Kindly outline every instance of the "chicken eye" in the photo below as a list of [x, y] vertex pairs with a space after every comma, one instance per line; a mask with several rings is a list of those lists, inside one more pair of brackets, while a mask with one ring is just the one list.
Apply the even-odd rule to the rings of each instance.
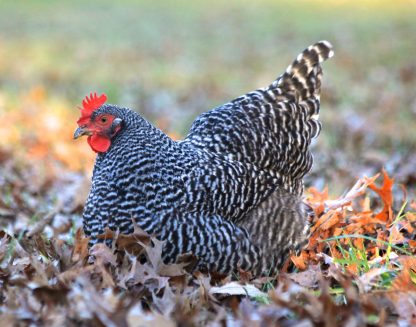
[[107, 116], [103, 116], [100, 118], [100, 122], [103, 123], [107, 123], [108, 119]]

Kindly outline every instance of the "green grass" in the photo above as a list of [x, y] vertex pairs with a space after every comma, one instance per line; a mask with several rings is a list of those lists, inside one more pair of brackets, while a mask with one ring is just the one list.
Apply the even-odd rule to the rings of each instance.
[[[351, 234], [349, 235], [345, 235], [335, 236], [321, 241], [323, 242], [327, 242], [335, 240], [346, 239], [359, 238], [371, 241], [385, 245], [388, 247], [394, 248], [394, 249], [402, 254], [406, 255], [410, 255], [412, 254], [401, 247], [400, 247], [393, 244], [392, 243], [377, 239], [376, 238], [365, 235], [355, 234]], [[359, 252], [356, 252], [360, 250], [356, 249], [355, 254]], [[350, 247], [352, 246], [351, 244]]]

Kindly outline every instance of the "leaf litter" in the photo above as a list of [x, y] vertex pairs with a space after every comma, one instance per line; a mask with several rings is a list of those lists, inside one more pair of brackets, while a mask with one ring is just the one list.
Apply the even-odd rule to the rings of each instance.
[[[396, 203], [394, 179], [384, 171], [372, 177], [363, 177], [345, 194], [335, 199], [330, 199], [328, 190], [307, 189], [306, 201], [314, 212], [309, 243], [300, 253], [292, 255], [282, 271], [278, 275], [253, 278], [248, 271], [230, 276], [192, 272], [195, 259], [191, 254], [181, 257], [176, 264], [165, 264], [161, 258], [162, 243], [137, 228], [132, 235], [123, 235], [107, 230], [101, 237], [112, 241], [112, 245], [97, 244], [90, 248], [81, 228], [82, 197], [80, 193], [88, 184], [88, 178], [80, 173], [70, 173], [56, 166], [51, 174], [39, 173], [39, 168], [11, 161], [16, 159], [9, 154], [2, 154], [1, 159], [0, 204], [1, 227], [0, 234], [0, 316], [4, 325], [74, 325], [135, 326], [157, 325], [266, 326], [272, 325], [293, 326], [334, 326], [393, 325], [410, 326], [416, 324], [416, 207], [414, 199], [407, 199], [403, 192], [402, 203]], [[35, 185], [29, 176], [37, 176]]]

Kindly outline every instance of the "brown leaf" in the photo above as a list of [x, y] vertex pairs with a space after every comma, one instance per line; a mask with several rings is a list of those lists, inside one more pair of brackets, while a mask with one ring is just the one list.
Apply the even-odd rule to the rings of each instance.
[[361, 293], [365, 293], [371, 290], [373, 286], [372, 284], [373, 280], [379, 277], [383, 274], [387, 272], [388, 272], [388, 270], [385, 266], [381, 268], [374, 268], [358, 277], [356, 280]]
[[165, 264], [162, 259], [162, 255], [163, 245], [165, 242], [156, 240], [158, 239], [152, 239], [154, 246], [146, 246], [145, 249], [148, 258], [151, 264], [161, 276], [174, 276], [183, 275], [185, 272], [184, 268], [188, 263], [174, 264]]
[[89, 253], [88, 248], [89, 238], [85, 237], [82, 228], [79, 228], [76, 232], [75, 237], [75, 241], [71, 258], [73, 262], [84, 261], [82, 260], [86, 259]]
[[143, 245], [147, 245], [151, 244], [151, 239], [150, 235], [145, 232], [137, 227], [135, 227], [133, 234], [122, 234], [116, 233], [108, 228], [106, 228], [104, 234], [99, 235], [98, 238], [104, 240], [115, 239], [116, 243], [117, 249], [121, 251], [124, 251], [137, 257], [141, 255], [144, 249]]
[[295, 273], [287, 274], [287, 277], [298, 284], [304, 287], [311, 288], [315, 288], [320, 278], [322, 278], [322, 272], [319, 266], [317, 265], [310, 265], [307, 270], [297, 273]]
[[90, 248], [89, 253], [90, 255], [95, 257], [97, 260], [103, 264], [111, 264], [112, 266], [116, 266], [116, 258], [115, 254], [104, 244], [102, 243], [98, 243], [96, 244], [95, 244]]
[[32, 291], [35, 297], [40, 301], [44, 303], [49, 306], [62, 305], [67, 305], [67, 299], [66, 297], [69, 291], [69, 289], [61, 287], [42, 286], [40, 287], [34, 288]]
[[140, 304], [137, 304], [131, 308], [127, 314], [126, 318], [128, 326], [130, 327], [153, 326], [173, 327], [177, 326], [177, 325], [172, 318], [163, 316], [162, 314], [145, 312], [142, 308]]
[[9, 242], [11, 238], [9, 235], [1, 231], [0, 232], [2, 232], [4, 236], [0, 235], [0, 263], [2, 262], [8, 251], [8, 248]]

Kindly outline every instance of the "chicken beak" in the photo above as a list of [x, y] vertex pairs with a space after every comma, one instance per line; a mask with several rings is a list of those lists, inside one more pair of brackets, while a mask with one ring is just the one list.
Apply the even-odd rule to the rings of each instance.
[[92, 132], [86, 127], [79, 127], [75, 130], [73, 138], [76, 139], [84, 135], [92, 135]]

